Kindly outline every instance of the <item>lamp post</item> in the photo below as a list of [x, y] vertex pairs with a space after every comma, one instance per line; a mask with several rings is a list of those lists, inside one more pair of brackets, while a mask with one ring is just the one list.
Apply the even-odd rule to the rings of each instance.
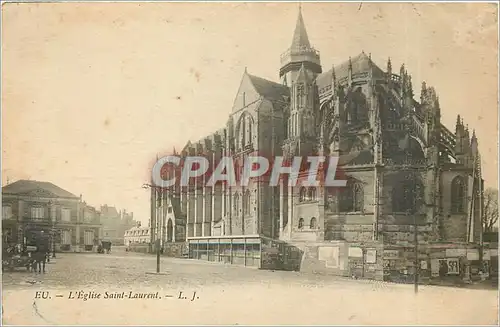
[[49, 201], [49, 218], [51, 222], [51, 233], [52, 253], [52, 258], [56, 258], [56, 254], [55, 235], [56, 234], [55, 227], [55, 221], [56, 217], [52, 215], [52, 208], [53, 202], [51, 201]]
[[162, 194], [161, 189], [153, 185], [149, 184], [143, 184], [142, 188], [147, 189], [151, 189], [155, 190], [156, 198], [156, 208], [155, 212], [156, 218], [156, 238], [155, 242], [156, 248], [156, 254], [157, 262], [156, 273], [160, 273], [160, 248], [161, 242], [160, 244], [160, 239], [157, 234], [161, 231], [161, 219], [157, 219], [159, 218], [158, 212], [159, 213], [161, 197]]

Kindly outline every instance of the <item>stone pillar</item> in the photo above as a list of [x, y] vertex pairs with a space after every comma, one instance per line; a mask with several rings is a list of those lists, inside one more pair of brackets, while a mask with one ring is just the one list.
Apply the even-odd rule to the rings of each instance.
[[221, 194], [222, 190], [220, 186], [221, 185], [214, 185], [212, 189], [212, 208], [211, 226], [212, 230], [215, 223], [221, 220], [222, 216], [221, 211]]
[[186, 233], [186, 237], [194, 237], [195, 235], [194, 229], [195, 219], [195, 196], [194, 191], [191, 184], [189, 187], [187, 187], [187, 218]]
[[294, 190], [292, 186], [288, 186], [288, 215], [287, 234], [287, 238], [290, 239], [292, 234], [292, 226], [294, 222], [293, 216], [294, 212], [293, 207], [294, 201], [293, 203], [294, 196], [293, 192]]
[[203, 219], [202, 236], [211, 236], [211, 225], [213, 213], [213, 200], [214, 196], [213, 191], [213, 187], [205, 187], [207, 181], [204, 177], [202, 188], [203, 192]]
[[379, 223], [380, 209], [381, 191], [380, 187], [381, 181], [381, 177], [379, 171], [380, 169], [377, 164], [374, 169], [374, 192], [373, 201], [374, 201], [373, 205], [374, 211], [373, 226], [373, 230], [372, 239], [374, 240], [378, 240], [379, 238]]
[[18, 201], [18, 206], [16, 230], [12, 233], [15, 233], [17, 237], [17, 243], [23, 243], [24, 239], [24, 229], [23, 225], [24, 209], [24, 203], [23, 199]]
[[77, 224], [75, 228], [75, 248], [75, 252], [80, 252], [80, 236], [81, 238], [80, 230], [80, 226]]
[[172, 242], [175, 243], [176, 241], [176, 232], [177, 228], [176, 227], [176, 223], [175, 214], [173, 214], [172, 217]]
[[283, 181], [280, 181], [280, 187], [279, 185], [280, 191], [280, 199], [279, 203], [280, 207], [279, 210], [280, 214], [279, 227], [279, 231], [278, 238], [281, 239], [283, 235], [283, 230], [285, 218], [285, 216], [287, 213], [285, 209], [284, 210], [285, 205], [284, 200], [285, 202], [284, 193], [284, 188]]
[[198, 237], [203, 235], [202, 228], [203, 224], [204, 214], [203, 208], [204, 210], [204, 189], [201, 184], [201, 182], [197, 179], [195, 183], [196, 187], [195, 188], [195, 236]]

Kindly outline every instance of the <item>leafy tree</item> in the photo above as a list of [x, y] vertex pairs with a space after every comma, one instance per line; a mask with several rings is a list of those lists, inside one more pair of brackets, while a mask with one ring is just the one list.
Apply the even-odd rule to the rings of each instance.
[[498, 200], [498, 189], [489, 188], [484, 191], [484, 210], [482, 219], [483, 227], [483, 232], [487, 233], [488, 232], [493, 232], [495, 227], [497, 227], [498, 217], [499, 219]]

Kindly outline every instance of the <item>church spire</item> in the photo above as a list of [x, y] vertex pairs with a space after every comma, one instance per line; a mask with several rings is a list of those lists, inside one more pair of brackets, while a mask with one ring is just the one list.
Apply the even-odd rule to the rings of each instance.
[[300, 49], [304, 48], [308, 49], [311, 48], [307, 33], [304, 22], [302, 14], [301, 6], [299, 6], [299, 12], [293, 37], [291, 47], [291, 49]]
[[303, 64], [309, 76], [315, 78], [317, 75], [322, 73], [320, 58], [319, 52], [311, 46], [305, 26], [301, 8], [299, 6], [299, 11], [293, 36], [290, 48], [282, 54], [280, 58], [281, 66], [279, 73], [280, 79], [283, 84], [286, 74], [286, 80], [289, 85], [293, 85], [296, 81], [297, 76], [300, 68]]

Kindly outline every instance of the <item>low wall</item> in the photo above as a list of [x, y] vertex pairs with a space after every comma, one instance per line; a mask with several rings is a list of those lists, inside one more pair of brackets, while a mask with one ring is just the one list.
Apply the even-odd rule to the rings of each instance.
[[127, 251], [133, 252], [144, 253], [149, 253], [149, 248], [150, 248], [149, 244], [145, 243], [139, 243], [137, 244], [132, 244], [127, 247]]
[[186, 257], [188, 254], [188, 246], [186, 242], [178, 242], [174, 243], [166, 243], [164, 246], [163, 251], [163, 255], [168, 257], [172, 257], [179, 258]]
[[416, 268], [419, 275], [419, 282], [424, 284], [433, 283], [458, 284], [481, 278], [481, 272], [493, 275], [492, 264], [496, 263], [497, 257], [495, 252], [488, 249], [483, 249], [483, 263], [479, 259], [479, 250], [477, 246], [457, 243], [427, 244], [418, 246], [418, 260], [416, 260], [415, 250], [412, 244], [399, 245], [376, 242], [350, 243], [343, 241], [319, 242], [313, 243], [294, 241], [293, 246], [299, 249], [301, 253], [300, 271], [331, 275], [407, 283], [414, 282]]
[[64, 245], [56, 244], [56, 253], [77, 253], [92, 252], [96, 252], [97, 250], [97, 246], [93, 245], [94, 246], [76, 245]]
[[381, 244], [377, 243], [362, 244], [348, 243], [341, 241], [333, 241], [329, 242], [305, 243], [294, 242], [293, 245], [303, 252], [300, 268], [300, 271], [316, 273], [321, 274], [370, 279], [383, 280], [383, 261], [382, 257], [383, 253]]
[[[186, 256], [188, 252], [187, 243], [183, 242], [177, 242], [175, 243], [165, 243], [163, 250], [161, 253], [164, 256], [170, 257], [181, 258]], [[156, 254], [154, 247], [152, 253], [150, 250], [150, 243], [138, 243], [136, 244], [131, 244], [127, 247], [127, 251], [133, 252], [144, 253], [149, 253]]]

